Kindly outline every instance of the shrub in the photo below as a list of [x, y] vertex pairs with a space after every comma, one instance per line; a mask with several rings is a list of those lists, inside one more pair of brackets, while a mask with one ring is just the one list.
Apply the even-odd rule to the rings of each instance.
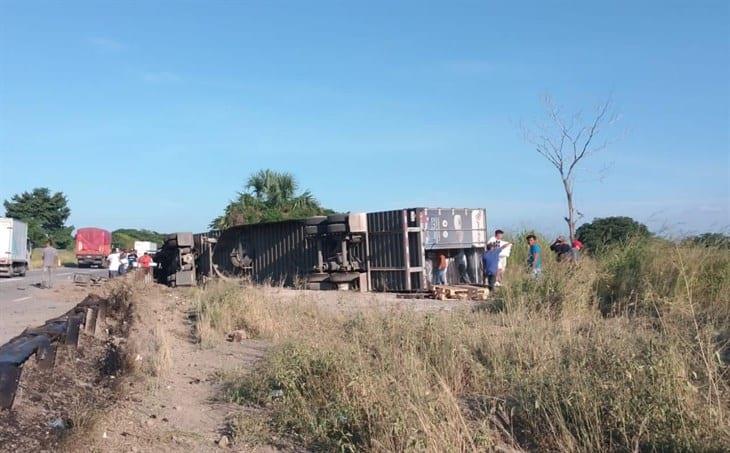
[[646, 226], [628, 217], [609, 217], [594, 219], [592, 222], [581, 225], [576, 231], [576, 235], [580, 241], [584, 244], [587, 249], [596, 252], [600, 252], [611, 246], [626, 242], [631, 239], [640, 239], [649, 237], [650, 234]]

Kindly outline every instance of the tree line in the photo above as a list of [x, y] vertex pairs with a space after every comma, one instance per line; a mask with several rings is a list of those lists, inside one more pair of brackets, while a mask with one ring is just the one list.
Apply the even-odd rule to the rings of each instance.
[[[298, 182], [291, 173], [265, 169], [252, 174], [248, 179], [244, 188], [226, 207], [223, 213], [211, 221], [210, 228], [223, 229], [238, 225], [292, 219], [331, 214], [333, 210], [322, 206], [319, 200], [308, 190], [300, 191]], [[28, 236], [34, 247], [43, 246], [48, 239], [58, 248], [69, 249], [73, 247], [73, 225], [65, 225], [71, 213], [67, 197], [61, 192], [53, 192], [47, 188], [36, 188], [31, 191], [14, 195], [4, 202], [5, 215], [28, 223]], [[602, 253], [614, 245], [634, 239], [642, 240], [653, 235], [645, 225], [627, 216], [597, 218], [576, 228], [574, 236], [582, 241], [587, 250], [593, 253]], [[122, 228], [112, 231], [112, 246], [125, 249], [132, 248], [134, 241], [150, 241], [161, 245], [165, 234], [150, 230]], [[706, 233], [685, 238], [682, 242], [711, 247], [730, 249], [730, 236], [723, 233]]]
[[[62, 192], [52, 192], [49, 188], [41, 187], [14, 195], [3, 203], [5, 210], [5, 216], [25, 222], [28, 226], [28, 237], [33, 247], [40, 247], [50, 240], [54, 246], [61, 249], [72, 249], [74, 244], [73, 232], [75, 227], [66, 223], [71, 213], [67, 196]], [[165, 234], [145, 229], [115, 229], [112, 233], [112, 245], [115, 247], [128, 249], [133, 247], [134, 241], [149, 241], [161, 244]]]

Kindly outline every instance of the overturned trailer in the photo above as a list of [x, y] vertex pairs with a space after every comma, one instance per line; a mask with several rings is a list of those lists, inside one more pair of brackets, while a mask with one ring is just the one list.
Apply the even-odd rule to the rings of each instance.
[[433, 280], [433, 262], [439, 254], [445, 255], [449, 263], [447, 278], [448, 283], [482, 283], [481, 255], [486, 243], [486, 213], [484, 209], [450, 208], [410, 208], [373, 213], [340, 214], [324, 217], [236, 226], [225, 230], [195, 235], [194, 240], [198, 256], [196, 266], [199, 277], [246, 277], [257, 283], [272, 283], [316, 289], [350, 289], [407, 292], [428, 290]]

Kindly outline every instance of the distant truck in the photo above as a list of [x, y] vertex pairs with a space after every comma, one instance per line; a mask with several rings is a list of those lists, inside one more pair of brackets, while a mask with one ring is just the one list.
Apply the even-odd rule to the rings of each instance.
[[149, 241], [134, 241], [134, 249], [136, 252], [138, 257], [144, 256], [144, 253], [148, 253], [153, 256], [156, 252], [158, 247], [156, 243]]
[[111, 233], [103, 229], [91, 227], [77, 229], [75, 240], [76, 241], [75, 250], [76, 259], [79, 267], [90, 267], [92, 266], [105, 267], [107, 257], [111, 252]]
[[2, 217], [0, 220], [0, 276], [11, 277], [17, 275], [24, 276], [29, 266], [29, 251], [30, 249], [27, 236], [28, 230], [27, 224], [15, 219]]

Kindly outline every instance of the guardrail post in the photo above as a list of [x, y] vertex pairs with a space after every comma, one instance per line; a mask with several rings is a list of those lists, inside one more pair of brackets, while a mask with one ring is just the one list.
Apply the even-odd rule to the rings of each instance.
[[37, 362], [40, 369], [47, 370], [52, 369], [55, 363], [56, 351], [56, 346], [49, 342], [48, 344], [43, 346], [44, 347], [39, 347], [38, 351], [36, 355]]
[[21, 367], [8, 363], [0, 363], [0, 409], [10, 409], [13, 403], [19, 382], [21, 371]]
[[107, 303], [105, 299], [99, 302], [97, 309], [97, 314], [94, 332], [93, 332], [95, 336], [101, 334], [105, 324], [107, 308]]
[[82, 319], [77, 315], [70, 315], [67, 320], [67, 325], [65, 343], [67, 345], [73, 345], [76, 347], [78, 346], [79, 332]]
[[94, 334], [96, 324], [97, 314], [97, 310], [89, 306], [86, 310], [86, 315], [84, 325], [84, 329], [87, 334], [92, 335]]

